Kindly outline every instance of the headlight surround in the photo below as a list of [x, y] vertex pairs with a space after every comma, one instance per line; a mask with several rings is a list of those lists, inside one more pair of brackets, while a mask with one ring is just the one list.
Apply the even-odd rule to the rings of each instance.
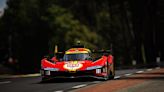
[[96, 69], [104, 67], [102, 66], [99, 65], [95, 66], [87, 67], [86, 70], [91, 70]]
[[55, 71], [59, 71], [59, 69], [57, 68], [44, 68], [44, 70]]

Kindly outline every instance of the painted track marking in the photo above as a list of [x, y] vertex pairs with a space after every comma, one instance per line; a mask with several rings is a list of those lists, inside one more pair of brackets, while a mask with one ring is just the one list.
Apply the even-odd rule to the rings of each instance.
[[127, 73], [129, 74], [125, 74], [125, 76], [129, 76], [133, 74], [131, 73]]
[[86, 84], [82, 84], [80, 85], [74, 86], [71, 88], [80, 88], [88, 85]]
[[100, 83], [102, 81], [93, 81], [95, 82], [91, 82], [94, 83]]
[[59, 90], [57, 91], [53, 91], [56, 92], [65, 92], [63, 90]]
[[141, 73], [145, 71], [143, 71], [138, 71], [135, 73]]
[[147, 71], [150, 71], [154, 69], [152, 69], [147, 69]]
[[118, 79], [122, 76], [115, 76], [114, 79]]
[[4, 82], [0, 82], [0, 84], [4, 84], [11, 83], [11, 81], [2, 81]]

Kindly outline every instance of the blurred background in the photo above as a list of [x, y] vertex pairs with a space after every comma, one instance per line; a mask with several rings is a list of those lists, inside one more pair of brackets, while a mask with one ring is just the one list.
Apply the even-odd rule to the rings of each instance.
[[164, 38], [163, 34], [164, 26], [164, 0], [0, 0], [0, 74], [5, 73], [11, 73], [15, 74], [24, 73], [32, 73], [39, 72], [40, 66], [40, 61], [44, 55], [53, 54], [55, 45], [58, 45], [60, 51], [66, 50], [72, 46], [76, 41], [80, 41], [87, 47], [91, 49], [110, 49], [111, 44], [113, 48], [113, 54], [115, 58], [116, 68], [130, 68], [146, 66], [155, 66], [163, 62], [164, 58]]

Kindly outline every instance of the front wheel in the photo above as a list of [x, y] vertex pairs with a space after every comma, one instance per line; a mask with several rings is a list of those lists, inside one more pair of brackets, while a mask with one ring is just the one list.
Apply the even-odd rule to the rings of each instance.
[[104, 76], [103, 79], [105, 81], [107, 81], [109, 78], [108, 74], [107, 76]]
[[41, 83], [42, 83], [46, 82], [46, 78], [44, 77], [41, 78]]
[[47, 82], [51, 80], [49, 77], [46, 77], [42, 76], [41, 81], [43, 83]]
[[114, 75], [115, 76], [112, 72], [111, 70], [110, 72], [109, 79], [114, 79]]
[[104, 81], [107, 81], [109, 78], [109, 71], [108, 62], [106, 62], [106, 66], [104, 67], [103, 72], [106, 72], [106, 74], [103, 78]]

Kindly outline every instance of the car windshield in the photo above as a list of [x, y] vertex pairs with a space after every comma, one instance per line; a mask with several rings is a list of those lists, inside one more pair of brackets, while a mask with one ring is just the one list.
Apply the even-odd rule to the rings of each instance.
[[72, 61], [76, 60], [81, 61], [86, 60], [89, 56], [89, 54], [87, 53], [80, 53], [76, 54], [65, 54], [63, 58], [65, 62], [66, 61]]

